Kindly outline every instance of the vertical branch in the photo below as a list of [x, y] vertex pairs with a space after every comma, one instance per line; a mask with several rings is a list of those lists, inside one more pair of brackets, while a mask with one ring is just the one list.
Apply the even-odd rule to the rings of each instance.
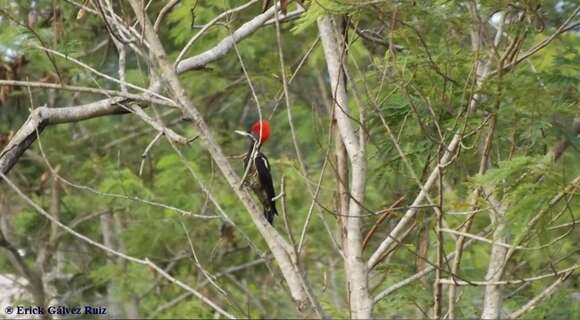
[[[472, 51], [479, 57], [483, 41], [482, 36], [483, 23], [477, 9], [478, 2], [474, 0], [469, 3], [468, 9], [474, 23], [471, 31]], [[479, 174], [484, 174], [490, 166], [490, 152], [493, 139], [493, 135], [495, 130], [496, 116], [492, 115], [490, 127], [487, 136], [480, 149], [481, 155]], [[475, 79], [477, 91], [482, 87], [490, 72], [491, 58], [487, 62], [477, 58], [475, 67], [476, 73]], [[452, 265], [452, 276], [459, 273], [463, 251], [464, 235], [460, 235], [456, 241], [455, 250], [455, 258]], [[457, 292], [457, 287], [455, 283], [449, 284], [448, 299], [448, 309], [449, 319], [455, 319], [455, 307]], [[501, 41], [506, 14], [502, 14], [500, 20], [500, 25], [497, 29], [493, 42], [493, 46], [496, 51]], [[469, 112], [475, 111], [479, 101], [483, 98], [481, 94], [477, 93], [471, 98], [469, 105]], [[463, 232], [469, 232], [475, 216], [475, 212], [466, 219], [463, 228]], [[481, 190], [475, 190], [473, 194], [474, 203], [472, 209], [477, 210], [476, 203], [476, 198]]]
[[[492, 206], [492, 210], [490, 210], [490, 218], [495, 227], [492, 239], [493, 243], [490, 255], [487, 273], [485, 277], [486, 281], [500, 281], [504, 272], [508, 255], [508, 249], [504, 246], [500, 246], [499, 243], [508, 243], [508, 237], [506, 231], [507, 226], [506, 215], [507, 207], [498, 200], [494, 194], [492, 188], [484, 188], [483, 193], [487, 194], [488, 200]], [[491, 165], [490, 155], [496, 128], [497, 120], [497, 111], [500, 107], [502, 88], [502, 80], [504, 60], [509, 56], [514, 47], [518, 42], [516, 37], [507, 47], [503, 57], [499, 57], [498, 66], [499, 73], [497, 82], [498, 90], [495, 99], [495, 108], [494, 112], [491, 116], [491, 120], [485, 140], [480, 148], [481, 157], [480, 166], [480, 173], [483, 174]], [[501, 317], [501, 313], [503, 301], [502, 292], [502, 285], [487, 284], [485, 288], [483, 307], [481, 319], [497, 319]], [[499, 46], [502, 36], [507, 13], [503, 13], [500, 19], [500, 25], [496, 30], [496, 34], [492, 45], [494, 50]], [[492, 63], [492, 57], [490, 57], [487, 64], [488, 68]], [[488, 73], [489, 67], [485, 72]]]
[[[464, 249], [465, 238], [466, 238], [464, 234], [461, 234], [457, 239], [455, 245], [455, 249], [454, 253], [455, 257], [452, 264], [451, 275], [453, 276], [457, 274], [460, 268], [461, 261]], [[455, 283], [451, 283], [448, 287], [449, 288], [448, 295], [448, 319], [455, 319], [455, 301], [457, 293], [457, 287]], [[468, 233], [474, 220], [475, 212], [468, 217], [464, 223], [462, 231], [465, 233]]]
[[[61, 183], [57, 175], [60, 168], [58, 165], [55, 169], [56, 174], [53, 174], [52, 181], [51, 200], [50, 213], [56, 220], [60, 220], [61, 203], [60, 196], [62, 189]], [[55, 223], [51, 223], [49, 239], [49, 243], [51, 247], [54, 247], [58, 234], [58, 227]]]
[[348, 175], [349, 173], [347, 152], [336, 126], [334, 126], [333, 131], [335, 146], [336, 163], [337, 173], [337, 208], [339, 225], [343, 249], [345, 245], [344, 243], [346, 232], [346, 221], [348, 217], [349, 207], [349, 197], [348, 193], [349, 185]]
[[[44, 272], [49, 271], [49, 263], [54, 256], [57, 249], [59, 234], [58, 226], [54, 223], [51, 222], [47, 238], [43, 246], [39, 249], [37, 257], [37, 264], [40, 270]], [[51, 180], [51, 198], [49, 212], [55, 219], [60, 219], [61, 199], [60, 200], [62, 188], [61, 183], [58, 177], [59, 165], [54, 170]]]
[[[482, 319], [495, 319], [500, 317], [502, 301], [501, 285], [486, 285], [482, 315]], [[493, 208], [490, 212], [491, 218], [496, 228], [493, 234], [493, 242], [507, 243], [507, 238], [505, 232], [505, 214], [506, 210], [490, 191], [483, 191], [489, 194], [489, 200]], [[494, 244], [490, 255], [490, 259], [486, 276], [486, 281], [499, 281], [502, 277], [505, 265], [505, 261], [508, 251], [505, 247]], [[484, 173], [490, 165], [489, 157], [495, 129], [496, 118], [494, 115], [492, 120], [482, 153], [480, 168], [480, 173]]]
[[492, 238], [494, 242], [490, 255], [488, 269], [485, 277], [485, 281], [490, 283], [485, 286], [483, 309], [481, 319], [497, 319], [501, 317], [502, 299], [502, 285], [493, 283], [500, 281], [503, 275], [504, 267], [504, 262], [507, 255], [508, 249], [504, 246], [499, 245], [499, 243], [507, 243], [505, 218], [506, 208], [497, 200], [493, 194], [489, 194], [489, 200], [493, 208], [492, 221], [495, 226]]
[[339, 46], [339, 39], [337, 39], [331, 17], [324, 16], [318, 19], [318, 26], [321, 39], [327, 64], [328, 72], [331, 84], [334, 107], [333, 111], [337, 121], [337, 127], [346, 149], [350, 158], [356, 157], [359, 150], [359, 145], [350, 120], [351, 115], [348, 112], [348, 97], [346, 91], [346, 84], [344, 80], [345, 75], [342, 69], [342, 64], [341, 57], [342, 51]]
[[434, 286], [434, 290], [433, 295], [434, 299], [433, 312], [433, 318], [437, 319], [441, 319], [442, 303], [442, 283], [440, 283], [441, 276], [443, 264], [443, 232], [441, 231], [443, 222], [443, 177], [442, 170], [439, 170], [439, 210], [435, 210], [436, 214], [436, 262]]
[[[283, 88], [283, 94], [286, 106], [288, 122], [290, 127], [290, 131], [297, 159], [300, 166], [300, 170], [303, 176], [307, 179], [308, 175], [298, 143], [291, 110], [290, 97], [288, 87], [288, 80], [286, 74], [286, 69], [282, 45], [283, 44], [280, 29], [280, 24], [278, 10], [276, 10], [275, 17], [276, 34], [281, 73]], [[297, 252], [300, 255], [308, 226], [311, 220], [312, 214], [314, 207], [317, 203], [316, 199], [318, 196], [324, 173], [324, 165], [319, 179], [320, 181], [315, 191], [307, 180], [306, 182], [306, 186], [312, 197], [312, 201], [302, 232]], [[328, 232], [332, 242], [335, 243], [336, 241], [322, 214], [320, 214], [320, 217], [324, 226]], [[273, 6], [277, 8], [279, 4], [276, 2]], [[326, 157], [325, 155], [325, 165], [326, 163]]]
[[338, 228], [336, 231], [337, 237], [341, 237], [341, 247], [344, 248], [344, 243], [346, 232], [346, 221], [349, 209], [348, 178], [348, 157], [347, 152], [337, 127], [336, 118], [334, 115], [334, 105], [330, 100], [326, 91], [323, 76], [322, 74], [318, 74], [317, 81], [320, 93], [325, 105], [328, 109], [328, 113], [332, 116], [331, 132], [334, 143], [334, 150], [336, 162], [336, 166], [335, 170], [336, 176], [336, 201]]
[[344, 252], [351, 317], [356, 318], [370, 318], [372, 311], [372, 301], [369, 296], [368, 283], [368, 269], [362, 257], [361, 214], [361, 204], [364, 200], [367, 173], [365, 148], [362, 144], [365, 139], [357, 139], [350, 119], [346, 87], [344, 67], [341, 58], [345, 53], [339, 48], [345, 48], [344, 40], [334, 28], [332, 18], [328, 16], [318, 18], [319, 33], [323, 47], [332, 89], [332, 94], [334, 105], [333, 112], [336, 119], [337, 128], [351, 164], [351, 176], [350, 195], [348, 216], [345, 220], [346, 225], [345, 230]]
[[[100, 216], [101, 234], [102, 232], [103, 243], [106, 247], [116, 251], [118, 250], [116, 238], [114, 234], [114, 230], [112, 214], [110, 211]], [[121, 318], [125, 316], [120, 302], [115, 297], [116, 285], [117, 281], [113, 280], [108, 283], [106, 287], [106, 299], [108, 308], [108, 312], [112, 317]], [[111, 265], [117, 265], [117, 257], [107, 251], [107, 263]]]
[[[480, 193], [481, 190], [477, 189], [472, 194], [473, 203], [470, 208], [474, 211], [466, 220], [463, 225], [463, 233], [457, 238], [455, 246], [455, 258], [452, 265], [451, 275], [454, 277], [459, 272], [463, 251], [463, 244], [465, 240], [465, 233], [468, 233], [470, 229], [477, 211], [479, 209], [476, 203], [477, 201], [477, 197]], [[496, 115], [494, 114], [491, 119], [490, 128], [486, 137], [483, 147], [480, 148], [482, 154], [480, 161], [479, 174], [482, 175], [489, 169], [491, 163], [490, 160], [490, 154], [496, 123]], [[448, 299], [448, 315], [449, 319], [455, 319], [455, 306], [457, 291], [457, 285], [454, 283], [449, 284]]]
[[283, 218], [288, 237], [293, 248], [295, 248], [295, 253], [298, 257], [297, 250], [298, 252], [296, 242], [294, 238], [292, 229], [288, 219], [286, 207], [287, 207], [286, 200], [285, 178], [286, 177], [282, 176], [280, 187], [281, 186], [280, 194], [281, 196], [281, 206]]

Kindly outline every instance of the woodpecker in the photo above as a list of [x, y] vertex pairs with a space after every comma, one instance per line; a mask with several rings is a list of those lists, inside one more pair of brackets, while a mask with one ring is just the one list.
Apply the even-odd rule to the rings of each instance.
[[249, 150], [244, 159], [244, 172], [246, 175], [242, 185], [251, 188], [262, 204], [264, 209], [264, 215], [269, 223], [273, 225], [274, 216], [278, 214], [275, 204], [275, 199], [276, 195], [273, 182], [269, 163], [267, 157], [260, 151], [261, 147], [269, 138], [271, 129], [270, 124], [267, 120], [257, 120], [250, 128], [247, 132], [239, 131], [235, 132], [249, 138]]

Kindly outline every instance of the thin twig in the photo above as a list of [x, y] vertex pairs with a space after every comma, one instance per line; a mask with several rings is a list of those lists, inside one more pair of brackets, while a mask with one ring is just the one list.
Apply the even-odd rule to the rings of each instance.
[[389, 215], [393, 212], [392, 209], [400, 204], [405, 198], [405, 196], [403, 196], [397, 200], [387, 209], [383, 210], [384, 213], [379, 217], [375, 223], [368, 232], [363, 241], [363, 251], [367, 246], [369, 241], [378, 228], [378, 227], [386, 218]]
[[157, 33], [159, 30], [160, 25], [164, 17], [182, 0], [170, 0], [160, 11], [154, 24], [154, 29]]
[[150, 149], [152, 148], [161, 137], [163, 134], [162, 132], [158, 132], [156, 136], [153, 139], [147, 146], [141, 156], [142, 159], [140, 164], [139, 171], [139, 176], [142, 176], [143, 169], [144, 167], [145, 161], [149, 156]]
[[63, 90], [77, 92], [81, 92], [92, 93], [102, 95], [109, 97], [113, 97], [117, 96], [135, 100], [138, 101], [149, 102], [161, 105], [174, 107], [177, 105], [170, 99], [165, 97], [162, 99], [152, 97], [138, 94], [134, 94], [126, 92], [88, 87], [78, 86], [41, 82], [10, 80], [0, 80], [0, 86], [18, 86], [40, 88]]
[[536, 281], [551, 277], [558, 276], [565, 274], [580, 268], [580, 263], [556, 272], [541, 275], [527, 278], [514, 280], [492, 281], [460, 281], [453, 279], [442, 279], [439, 281], [443, 284], [447, 284], [454, 283], [460, 286], [477, 286], [500, 285], [504, 285], [519, 284], [528, 282], [532, 281]]

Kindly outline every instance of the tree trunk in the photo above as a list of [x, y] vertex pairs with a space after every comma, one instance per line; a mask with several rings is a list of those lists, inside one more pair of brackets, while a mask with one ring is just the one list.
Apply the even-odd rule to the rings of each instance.
[[368, 285], [368, 269], [362, 255], [361, 216], [362, 208], [360, 204], [364, 201], [367, 169], [366, 156], [362, 128], [358, 140], [351, 123], [350, 117], [347, 113], [348, 107], [348, 98], [346, 92], [346, 73], [343, 68], [342, 57], [347, 56], [340, 48], [345, 48], [344, 40], [336, 31], [331, 17], [324, 16], [318, 19], [318, 26], [321, 40], [327, 64], [331, 85], [334, 107], [333, 111], [339, 133], [349, 158], [351, 166], [350, 189], [350, 198], [348, 208], [348, 216], [344, 220], [345, 224], [344, 231], [344, 246], [345, 266], [348, 285], [348, 293], [351, 317], [357, 319], [366, 319], [371, 318], [373, 304], [369, 294]]
[[[503, 302], [502, 295], [502, 285], [489, 284], [485, 286], [485, 291], [482, 315], [481, 319], [499, 319], [501, 315], [501, 311]], [[500, 281], [503, 275], [506, 256], [508, 249], [504, 246], [493, 244], [490, 256], [488, 268], [485, 281]], [[493, 213], [494, 223], [496, 228], [493, 234], [493, 239], [494, 243], [509, 243], [507, 238], [505, 235], [505, 210], [492, 194], [490, 197], [490, 201], [494, 208]]]

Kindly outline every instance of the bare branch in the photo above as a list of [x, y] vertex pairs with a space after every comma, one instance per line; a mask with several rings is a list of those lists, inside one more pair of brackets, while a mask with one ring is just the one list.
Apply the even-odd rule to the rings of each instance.
[[554, 33], [547, 38], [541, 41], [515, 59], [514, 61], [502, 67], [502, 70], [496, 70], [490, 73], [490, 76], [494, 76], [505, 70], [509, 70], [538, 52], [547, 46], [559, 35], [570, 30], [571, 30], [570, 26], [578, 26], [578, 23], [573, 24], [569, 23], [577, 16], [580, 11], [580, 6], [576, 6], [576, 7], [570, 15], [557, 29]]
[[[177, 63], [176, 70], [177, 73], [182, 73], [194, 69], [198, 69], [226, 55], [234, 46], [234, 44], [242, 40], [257, 30], [267, 21], [274, 16], [276, 8], [278, 7], [274, 6], [244, 24], [229, 36], [223, 39], [214, 47], [198, 55], [182, 60]], [[196, 35], [190, 42], [192, 42], [200, 36]], [[220, 18], [222, 17], [220, 15], [213, 20]], [[201, 35], [201, 32], [206, 30], [202, 30], [197, 34]]]
[[159, 105], [175, 107], [177, 105], [168, 98], [161, 99], [148, 96], [119, 91], [95, 88], [78, 86], [72, 86], [68, 85], [42, 82], [37, 82], [13, 80], [0, 80], [0, 86], [19, 86], [37, 88], [55, 89], [68, 91], [92, 93], [102, 95], [108, 97], [122, 97], [135, 100], [136, 101], [149, 102], [154, 103]]
[[0, 173], [7, 173], [15, 164], [21, 156], [37, 138], [37, 135], [48, 125], [78, 121], [106, 115], [125, 113], [127, 112], [116, 104], [126, 103], [126, 98], [119, 98], [106, 99], [80, 106], [60, 108], [48, 108], [44, 106], [33, 110], [29, 117], [0, 154]]
[[515, 319], [519, 318], [526, 313], [532, 310], [541, 302], [546, 298], [550, 296], [556, 289], [559, 286], [575, 271], [571, 271], [564, 274], [557, 279], [554, 283], [549, 286], [523, 306], [519, 309], [511, 313], [508, 317], [510, 319]]
[[154, 29], [157, 33], [159, 30], [160, 25], [164, 17], [182, 0], [171, 0], [167, 2], [167, 3], [160, 11], [154, 24]]
[[[344, 219], [346, 235], [344, 239], [343, 246], [348, 287], [351, 317], [356, 318], [370, 318], [372, 314], [372, 302], [368, 288], [368, 269], [363, 259], [362, 250], [361, 220], [362, 202], [364, 201], [367, 170], [366, 153], [363, 129], [360, 127], [360, 141], [357, 137], [352, 126], [350, 116], [346, 113], [349, 109], [346, 88], [346, 68], [342, 59], [346, 53], [346, 42], [335, 28], [331, 16], [322, 16], [317, 20], [319, 33], [323, 48], [332, 90], [332, 95], [334, 104], [332, 113], [336, 119], [337, 127], [351, 163], [351, 177], [350, 192], [351, 196], [349, 206], [348, 218]], [[359, 106], [361, 113], [363, 108]]]
[[555, 271], [555, 272], [527, 278], [515, 280], [491, 281], [463, 281], [452, 279], [441, 279], [440, 282], [446, 284], [454, 283], [461, 286], [477, 286], [500, 285], [504, 285], [519, 284], [528, 282], [532, 281], [536, 281], [551, 277], [563, 275], [580, 268], [580, 264], [577, 264], [559, 271]]
[[395, 243], [394, 239], [398, 239], [401, 234], [402, 234], [417, 212], [418, 208], [426, 198], [427, 194], [438, 178], [440, 168], [446, 166], [455, 154], [459, 146], [462, 137], [460, 133], [456, 133], [446, 149], [438, 164], [431, 173], [420, 192], [413, 202], [410, 208], [401, 219], [395, 228], [391, 231], [390, 236], [385, 239], [371, 256], [368, 262], [368, 267], [370, 268], [374, 267], [381, 258], [385, 252], [389, 251]]
[[[420, 279], [435, 270], [435, 266], [430, 265], [424, 269], [424, 270], [413, 275], [385, 289], [375, 296], [373, 300], [375, 304], [389, 295], [398, 290]], [[464, 243], [463, 249], [465, 249], [472, 245], [476, 241], [471, 240]], [[454, 252], [446, 256], [446, 260], [454, 258], [457, 253]]]
[[200, 38], [208, 29], [216, 24], [221, 19], [234, 13], [245, 9], [249, 7], [259, 0], [252, 0], [240, 6], [226, 11], [217, 16], [205, 25], [203, 26], [201, 30], [196, 33], [188, 42], [181, 51], [175, 61], [176, 65], [177, 65], [182, 61], [183, 57], [196, 40]]

